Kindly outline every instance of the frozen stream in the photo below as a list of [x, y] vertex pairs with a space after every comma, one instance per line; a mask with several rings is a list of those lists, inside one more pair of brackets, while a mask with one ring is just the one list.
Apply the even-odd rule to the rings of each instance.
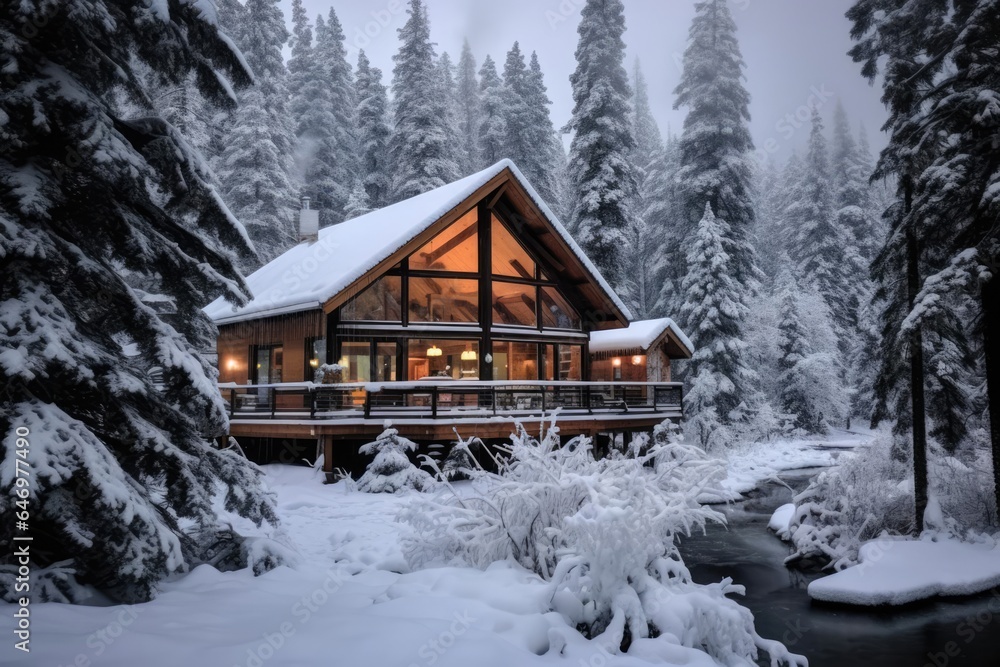
[[[696, 582], [708, 583], [729, 576], [747, 588], [747, 596], [740, 601], [755, 614], [757, 631], [763, 636], [784, 641], [791, 650], [809, 657], [810, 667], [847, 667], [877, 665], [884, 667], [955, 667], [959, 666], [994, 667], [1000, 664], [1000, 589], [971, 599], [943, 599], [897, 608], [866, 610], [812, 603], [805, 590], [809, 582], [822, 574], [805, 574], [785, 568], [783, 561], [790, 549], [766, 529], [773, 510], [791, 501], [792, 491], [773, 483], [751, 494], [749, 498], [726, 509], [730, 528], [712, 527], [707, 534], [685, 539], [680, 548]], [[781, 477], [798, 492], [817, 470], [788, 472]]]

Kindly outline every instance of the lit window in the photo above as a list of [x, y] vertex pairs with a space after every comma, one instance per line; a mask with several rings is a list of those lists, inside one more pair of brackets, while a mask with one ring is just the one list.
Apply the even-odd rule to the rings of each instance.
[[397, 276], [383, 276], [359, 294], [344, 304], [341, 309], [341, 320], [346, 321], [380, 321], [397, 322], [401, 321], [401, 279]]
[[478, 273], [478, 209], [473, 209], [410, 256], [409, 267], [411, 271], [442, 271], [468, 273]]

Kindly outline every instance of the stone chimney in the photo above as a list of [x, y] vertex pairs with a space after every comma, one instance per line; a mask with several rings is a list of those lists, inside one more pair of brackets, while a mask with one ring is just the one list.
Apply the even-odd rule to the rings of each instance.
[[311, 243], [318, 241], [319, 222], [318, 211], [310, 209], [310, 197], [303, 197], [299, 223], [299, 241]]

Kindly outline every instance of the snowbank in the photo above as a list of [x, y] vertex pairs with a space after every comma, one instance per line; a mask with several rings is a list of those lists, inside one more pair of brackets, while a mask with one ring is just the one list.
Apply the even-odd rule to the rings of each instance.
[[992, 544], [969, 544], [947, 539], [936, 541], [925, 538], [920, 540], [884, 539], [868, 542], [861, 547], [858, 565], [835, 574], [812, 582], [808, 588], [809, 595], [816, 600], [864, 606], [899, 605], [937, 596], [955, 596], [976, 594], [1000, 585], [1000, 546]]
[[780, 506], [773, 514], [768, 525], [769, 530], [773, 531], [784, 539], [789, 532], [791, 522], [795, 514], [796, 508], [794, 504], [790, 503]]

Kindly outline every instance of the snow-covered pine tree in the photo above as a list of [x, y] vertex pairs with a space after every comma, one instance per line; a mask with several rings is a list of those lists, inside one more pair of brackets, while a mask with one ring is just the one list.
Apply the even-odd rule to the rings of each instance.
[[480, 162], [479, 151], [479, 137], [478, 133], [481, 122], [481, 105], [479, 87], [476, 71], [476, 61], [468, 41], [465, 39], [457, 68], [457, 88], [456, 92], [458, 103], [458, 128], [461, 159], [459, 165], [459, 172], [462, 177], [479, 171]]
[[392, 131], [389, 125], [389, 104], [386, 87], [382, 84], [382, 71], [378, 68], [372, 67], [363, 49], [359, 54], [356, 81], [358, 140], [360, 151], [361, 174], [359, 179], [366, 190], [368, 206], [374, 209], [379, 209], [389, 204], [391, 184], [388, 148]]
[[582, 9], [576, 53], [577, 67], [571, 77], [574, 105], [573, 115], [565, 130], [574, 132], [570, 148], [569, 167], [575, 188], [571, 231], [588, 256], [615, 289], [623, 289], [626, 279], [624, 255], [627, 229], [631, 221], [630, 206], [633, 202], [637, 186], [629, 155], [635, 144], [629, 120], [631, 92], [627, 73], [623, 65], [625, 47], [622, 37], [625, 30], [624, 6], [621, 0], [588, 0]]
[[647, 219], [646, 213], [655, 207], [654, 201], [670, 195], [663, 177], [665, 170], [656, 162], [664, 158], [664, 148], [660, 132], [649, 106], [648, 88], [637, 59], [633, 74], [632, 131], [636, 141], [630, 156], [637, 184], [636, 196], [632, 208], [634, 215], [628, 231], [628, 265], [633, 268], [629, 273], [626, 294], [630, 310], [637, 319], [647, 319], [652, 316], [653, 308], [661, 290], [657, 281], [662, 271], [656, 270], [664, 265], [657, 261], [660, 255], [658, 246], [665, 241], [664, 221], [658, 217], [653, 220]]
[[551, 101], [548, 97], [541, 66], [536, 52], [532, 52], [524, 84], [527, 120], [525, 130], [528, 145], [535, 147], [518, 166], [552, 210], [558, 212], [563, 208], [559, 184], [559, 171], [565, 159], [564, 149], [555, 132], [549, 109]]
[[854, 246], [866, 265], [871, 262], [884, 239], [880, 219], [881, 211], [877, 211], [872, 196], [872, 187], [869, 181], [874, 168], [867, 153], [854, 138], [846, 112], [838, 100], [834, 118], [831, 163], [831, 179], [834, 205], [837, 226], [851, 234]]
[[482, 103], [479, 136], [479, 154], [481, 161], [481, 168], [487, 167], [505, 158], [507, 154], [505, 143], [507, 135], [504, 91], [502, 81], [492, 59], [488, 54], [480, 70], [480, 91]]
[[446, 101], [428, 92], [438, 90], [435, 49], [430, 39], [429, 21], [423, 0], [410, 0], [409, 18], [403, 28], [399, 29], [401, 44], [399, 51], [393, 57], [395, 63], [392, 86], [395, 123], [390, 145], [390, 153], [394, 168], [392, 201], [400, 201], [452, 182], [457, 178], [458, 167], [453, 158], [455, 146], [449, 145], [451, 131], [443, 112]]
[[722, 425], [732, 424], [732, 415], [741, 404], [754, 402], [753, 384], [757, 375], [746, 362], [747, 343], [742, 338], [742, 323], [746, 319], [748, 310], [745, 297], [730, 270], [731, 260], [724, 247], [725, 227], [715, 216], [710, 206], [706, 203], [704, 215], [688, 247], [687, 263], [688, 271], [682, 285], [684, 301], [679, 313], [686, 324], [684, 329], [692, 335], [695, 351], [686, 373], [690, 385], [685, 404], [689, 417], [685, 428], [695, 429], [691, 434], [704, 447], [716, 442], [713, 433]]
[[290, 110], [296, 120], [304, 115], [303, 105], [308, 101], [300, 94], [306, 83], [309, 70], [314, 64], [312, 53], [313, 43], [312, 28], [308, 19], [302, 0], [292, 0], [292, 16], [293, 30], [289, 41], [290, 49], [290, 56], [287, 63], [288, 77], [288, 86], [290, 94]]
[[436, 485], [434, 478], [428, 473], [416, 467], [407, 456], [407, 451], [415, 451], [417, 444], [400, 435], [387, 421], [384, 430], [375, 441], [362, 446], [359, 451], [362, 455], [375, 457], [367, 467], [365, 472], [358, 481], [358, 490], [367, 493], [395, 493], [405, 490], [427, 491]]
[[648, 296], [652, 317], [674, 316], [681, 303], [681, 283], [685, 257], [679, 246], [687, 233], [688, 226], [683, 220], [681, 201], [678, 192], [677, 174], [680, 168], [680, 143], [676, 136], [667, 136], [663, 149], [647, 168], [644, 203], [641, 215], [649, 229], [649, 233], [655, 242], [652, 271], [652, 291]]
[[853, 230], [839, 227], [834, 216], [827, 143], [823, 132], [824, 128], [818, 109], [813, 108], [808, 152], [805, 158], [801, 177], [795, 185], [786, 214], [790, 227], [786, 230], [789, 236], [788, 251], [802, 281], [815, 285], [830, 307], [843, 355], [840, 364], [842, 368], [857, 325], [858, 299], [862, 291], [864, 264], [857, 256], [853, 243]]
[[455, 67], [448, 52], [443, 52], [437, 60], [436, 67], [436, 78], [437, 92], [434, 97], [439, 107], [443, 126], [446, 134], [446, 158], [454, 164], [456, 169], [455, 173], [458, 177], [458, 167], [464, 155], [460, 141], [459, 122], [460, 111], [455, 76]]
[[506, 133], [504, 144], [506, 148], [506, 156], [512, 160], [524, 171], [523, 165], [528, 163], [529, 157], [537, 148], [528, 143], [527, 131], [530, 123], [527, 99], [527, 63], [517, 41], [507, 54], [503, 70], [503, 90]]
[[321, 226], [344, 220], [346, 204], [358, 173], [357, 106], [351, 65], [348, 61], [343, 28], [332, 7], [324, 24], [318, 17], [316, 24], [316, 43], [312, 53], [316, 63], [306, 87], [314, 92], [312, 98], [318, 107], [309, 111], [299, 124], [299, 134], [307, 143], [313, 138], [316, 142], [316, 152], [310, 166], [306, 169], [304, 194], [310, 195], [314, 207], [320, 210]]
[[763, 272], [773, 283], [785, 267], [784, 262], [788, 261], [787, 250], [783, 241], [785, 234], [784, 224], [788, 190], [791, 184], [782, 177], [782, 172], [773, 160], [768, 159], [755, 170], [755, 221], [753, 227], [753, 242], [759, 266]]
[[[701, 0], [695, 4], [696, 14], [690, 29], [688, 46], [684, 54], [682, 80], [675, 90], [676, 97], [674, 108], [688, 108], [679, 147], [681, 168], [677, 176], [688, 238], [701, 217], [706, 201], [721, 221], [725, 221], [723, 243], [731, 262], [730, 272], [743, 292], [755, 292], [759, 272], [749, 237], [754, 217], [752, 190], [754, 146], [748, 126], [750, 96], [743, 84], [745, 66], [736, 35], [736, 26], [726, 0]], [[683, 274], [684, 246], [682, 242], [681, 256], [668, 259]]]
[[[995, 222], [999, 188], [991, 187], [997, 180], [997, 91], [1000, 85], [996, 68], [980, 65], [995, 58], [1000, 32], [997, 0], [973, 3], [891, 3], [886, 0], [858, 0], [848, 12], [856, 45], [850, 55], [863, 65], [862, 74], [873, 82], [882, 73], [883, 98], [891, 114], [885, 128], [891, 131], [890, 142], [880, 158], [876, 176], [896, 175], [899, 183], [892, 229], [873, 267], [887, 311], [893, 315], [884, 331], [884, 344], [909, 351], [909, 361], [884, 370], [880, 379], [881, 397], [893, 390], [902, 396], [906, 369], [912, 398], [912, 421], [901, 419], [903, 428], [912, 424], [918, 520], [926, 505], [926, 450], [924, 421], [924, 329], [944, 335], [944, 330], [926, 313], [928, 304], [921, 299], [922, 275], [934, 274], [926, 283], [932, 290], [943, 282], [956, 287], [955, 296], [968, 289], [977, 298], [980, 308], [989, 406], [996, 498], [1000, 506], [1000, 353], [996, 333], [1000, 328], [1000, 298], [995, 277], [1000, 251]], [[940, 280], [967, 251], [976, 261], [967, 263], [964, 279]], [[943, 294], [935, 293], [932, 298], [941, 303]], [[946, 309], [928, 309], [943, 314]]]
[[[205, 562], [265, 569], [279, 561], [260, 544], [235, 536], [228, 554], [210, 552], [227, 533], [218, 506], [259, 524], [277, 522], [273, 497], [262, 488], [260, 470], [233, 453], [212, 447], [210, 439], [227, 431], [226, 408], [215, 385], [216, 371], [196, 351], [213, 345], [215, 330], [201, 308], [218, 295], [243, 304], [249, 295], [236, 267], [237, 255], [251, 255], [249, 240], [216, 193], [206, 164], [178, 130], [154, 114], [149, 94], [131, 64], [141, 60], [167, 85], [178, 85], [194, 72], [200, 93], [212, 103], [233, 107], [230, 82], [241, 88], [251, 81], [236, 52], [218, 32], [213, 13], [194, 3], [140, 3], [121, 0], [71, 0], [66, 2], [5, 4], [0, 13], [0, 38], [5, 44], [4, 94], [0, 97], [0, 308], [5, 316], [0, 338], [0, 434], [4, 451], [0, 469], [0, 514], [13, 517], [16, 451], [23, 451], [33, 473], [29, 493], [33, 563], [36, 568], [71, 559], [78, 578], [125, 602], [150, 600], [162, 578]], [[122, 276], [123, 270], [139, 276], [173, 303], [169, 319], [143, 304]], [[139, 116], [125, 116], [117, 101], [123, 93], [147, 105]], [[8, 520], [0, 529], [0, 542], [11, 544], [15, 524]], [[149, 371], [162, 368], [162, 383], [155, 387]], [[17, 436], [27, 433], [31, 447], [18, 447]]]
[[795, 281], [790, 272], [785, 271], [778, 279], [776, 296], [779, 302], [777, 380], [779, 407], [782, 413], [794, 416], [796, 428], [808, 434], [826, 433], [829, 424], [839, 421], [847, 412], [849, 393], [844, 386], [835, 357], [836, 351], [835, 337], [830, 336], [831, 344], [828, 350], [823, 349], [822, 340], [808, 329], [831, 328], [828, 306], [820, 293], [814, 289], [804, 289]]
[[[294, 133], [287, 107], [286, 71], [281, 51], [289, 36], [276, 0], [248, 0], [232, 35], [255, 75], [255, 85], [240, 94], [240, 106], [230, 120], [218, 171], [224, 199], [232, 212], [244, 224], [262, 262], [270, 261], [296, 242], [295, 223], [295, 195], [290, 176], [293, 167]], [[248, 272], [257, 267], [254, 263], [243, 267]]]

